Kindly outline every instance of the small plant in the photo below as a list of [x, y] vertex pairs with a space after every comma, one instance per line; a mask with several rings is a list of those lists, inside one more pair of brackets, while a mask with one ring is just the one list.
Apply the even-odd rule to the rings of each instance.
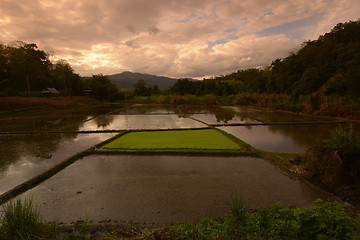
[[19, 199], [17, 200], [11, 200], [7, 203], [3, 205], [3, 210], [1, 214], [0, 221], [1, 226], [0, 229], [1, 234], [8, 239], [28, 239], [37, 235], [42, 232], [43, 228], [43, 222], [39, 210], [33, 203], [32, 199], [27, 199], [23, 202]]
[[247, 215], [246, 206], [244, 201], [242, 198], [238, 198], [236, 194], [235, 195], [231, 195], [231, 201], [229, 205], [229, 207], [231, 211], [232, 216], [236, 224], [242, 225], [245, 224]]

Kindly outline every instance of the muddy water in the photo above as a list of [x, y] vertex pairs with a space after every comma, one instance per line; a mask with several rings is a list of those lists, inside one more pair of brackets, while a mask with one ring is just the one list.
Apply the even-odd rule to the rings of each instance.
[[306, 153], [307, 148], [317, 144], [322, 139], [329, 138], [338, 125], [334, 124], [318, 125], [314, 124], [312, 125], [280, 125], [258, 126], [237, 126], [219, 127], [219, 129], [223, 130], [246, 142], [257, 149], [275, 152], [298, 153]]
[[314, 200], [321, 197], [325, 197], [297, 180], [291, 179], [280, 172], [271, 164], [261, 159], [240, 157], [201, 157], [167, 156], [122, 156], [90, 156], [78, 161], [53, 177], [21, 196], [23, 198], [32, 197], [40, 204], [42, 213], [49, 220], [55, 218], [64, 222], [69, 223], [74, 220], [89, 218], [96, 222], [104, 220], [130, 221], [138, 223], [153, 223], [157, 225], [187, 221], [195, 221], [206, 216], [215, 218], [224, 216], [228, 209], [227, 203], [230, 199], [230, 195], [236, 193], [242, 195], [248, 207], [269, 206], [275, 203], [279, 202], [285, 206], [305, 206], [312, 205]]
[[39, 174], [59, 162], [79, 152], [82, 152], [90, 147], [115, 135], [114, 133], [84, 134], [52, 134], [42, 134], [6, 135], [0, 135], [0, 191], [0, 195], [27, 180]]
[[167, 115], [154, 114], [150, 115], [104, 115], [85, 122], [82, 126], [78, 129], [82, 131], [93, 130], [110, 130], [133, 129], [162, 129], [185, 128], [197, 128], [206, 127], [206, 125], [192, 119], [175, 115], [165, 114]]

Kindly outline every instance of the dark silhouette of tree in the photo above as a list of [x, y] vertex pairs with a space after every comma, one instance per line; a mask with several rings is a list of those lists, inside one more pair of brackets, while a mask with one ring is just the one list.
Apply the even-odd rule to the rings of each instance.
[[85, 80], [84, 83], [85, 86], [93, 91], [95, 97], [99, 100], [116, 100], [119, 96], [119, 92], [117, 88], [109, 79], [109, 78], [101, 74], [97, 74], [99, 75], [93, 75], [92, 78]]
[[82, 88], [82, 84], [80, 76], [74, 72], [70, 65], [62, 59], [54, 64], [49, 60], [49, 54], [42, 50], [39, 50], [35, 43], [28, 43], [17, 41], [7, 45], [0, 44], [0, 92], [10, 95], [25, 91], [30, 95], [32, 91], [39, 91], [46, 87], [54, 87], [67, 92], [70, 93], [75, 89], [75, 93], [80, 93]]
[[152, 91], [151, 88], [147, 88], [146, 86], [146, 82], [143, 80], [141, 79], [137, 81], [134, 85], [134, 95], [139, 96], [151, 96]]

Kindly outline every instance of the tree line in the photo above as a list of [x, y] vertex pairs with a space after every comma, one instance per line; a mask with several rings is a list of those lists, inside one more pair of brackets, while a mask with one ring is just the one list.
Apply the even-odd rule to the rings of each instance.
[[69, 93], [76, 93], [82, 89], [81, 78], [78, 74], [75, 73], [69, 63], [64, 60], [59, 60], [54, 63], [50, 61], [50, 55], [44, 51], [39, 49], [35, 43], [25, 43], [20, 41], [16, 41], [8, 45], [0, 44], [0, 92], [7, 95], [16, 95], [20, 92], [25, 92], [30, 96], [32, 91], [39, 91], [47, 87], [53, 87]]
[[[257, 93], [286, 94], [290, 96], [293, 101], [297, 101], [300, 96], [313, 96], [315, 102], [322, 98], [332, 96], [355, 100], [360, 96], [360, 20], [337, 24], [330, 32], [320, 36], [317, 40], [304, 42], [299, 50], [282, 59], [276, 59], [268, 66], [262, 69], [256, 68], [242, 70], [226, 75], [204, 79], [200, 81], [185, 79], [180, 79], [168, 89], [162, 91], [156, 86], [147, 88], [145, 80], [139, 80], [134, 86], [134, 91], [126, 94], [137, 96], [149, 96], [153, 94], [174, 94], [181, 95], [190, 94], [199, 96], [211, 94], [219, 96], [227, 96], [245, 93]], [[19, 95], [19, 92], [31, 95], [31, 91], [39, 91], [46, 87], [54, 87], [67, 95], [81, 95], [83, 89], [91, 89], [95, 97], [101, 100], [114, 100], [123, 99], [125, 93], [120, 93], [115, 86], [107, 77], [101, 74], [84, 79], [74, 72], [70, 64], [63, 60], [54, 62], [50, 61], [50, 55], [43, 50], [39, 50], [36, 44], [17, 41], [9, 45], [0, 44], [0, 95]]]
[[69, 63], [61, 59], [55, 62], [50, 61], [50, 54], [44, 51], [39, 49], [35, 43], [28, 43], [17, 41], [8, 45], [0, 44], [0, 95], [4, 96], [19, 95], [27, 95], [31, 96], [35, 95], [45, 88], [50, 87], [55, 88], [61, 92], [64, 96], [75, 95], [82, 95], [84, 89], [88, 89], [92, 91], [93, 95], [100, 100], [114, 100], [120, 98], [117, 88], [108, 78], [100, 74], [96, 75], [89, 79], [82, 79], [80, 75], [74, 72]]
[[360, 20], [337, 24], [329, 33], [319, 37], [317, 40], [304, 42], [301, 47], [296, 53], [292, 53], [284, 59], [277, 59], [272, 62], [271, 65], [263, 69], [251, 68], [253, 69], [240, 70], [230, 74], [202, 80], [203, 81], [191, 81], [187, 79], [180, 79], [170, 88], [170, 92], [181, 95], [188, 94], [194, 94], [198, 95], [211, 94], [222, 96], [243, 93], [274, 93], [278, 94], [282, 93], [290, 95], [293, 100], [297, 100], [300, 95], [345, 96], [351, 99], [357, 99], [360, 95]]

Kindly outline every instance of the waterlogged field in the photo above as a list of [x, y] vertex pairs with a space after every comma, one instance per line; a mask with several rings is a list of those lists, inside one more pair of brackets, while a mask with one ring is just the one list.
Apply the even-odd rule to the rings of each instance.
[[[0, 183], [0, 197], [17, 185], [40, 174], [72, 156], [86, 150], [91, 155], [79, 159], [46, 180], [21, 194], [18, 198], [32, 197], [41, 206], [44, 217], [50, 220], [54, 218], [66, 223], [89, 217], [96, 221], [112, 221], [145, 222], [157, 225], [186, 221], [196, 221], [203, 217], [222, 217], [227, 212], [230, 195], [236, 194], [242, 197], [250, 207], [269, 206], [277, 202], [287, 206], [311, 206], [316, 198], [327, 198], [328, 196], [294, 179], [289, 178], [264, 159], [236, 156], [232, 157], [200, 155], [209, 151], [252, 152], [264, 150], [272, 152], [305, 153], [307, 148], [315, 144], [318, 138], [330, 137], [331, 131], [336, 128], [335, 119], [285, 113], [253, 108], [233, 107], [196, 107], [190, 106], [178, 107], [134, 105], [129, 107], [83, 110], [37, 112], [0, 116]], [[159, 150], [146, 155], [136, 155], [142, 150]], [[198, 150], [196, 156], [187, 156], [194, 150]], [[172, 152], [171, 156], [166, 155], [169, 148]], [[120, 135], [114, 140], [116, 134]]]
[[43, 214], [49, 220], [56, 217], [63, 222], [70, 223], [79, 219], [92, 219], [94, 223], [105, 222], [130, 222], [156, 226], [187, 221], [195, 222], [206, 216], [217, 219], [222, 217], [228, 212], [231, 195], [238, 194], [242, 196], [249, 208], [261, 206], [269, 207], [279, 201], [285, 206], [311, 206], [314, 199], [327, 197], [297, 180], [292, 179], [283, 174], [273, 165], [261, 159], [244, 157], [167, 156], [159, 155], [148, 156], [128, 155], [107, 156], [103, 155], [92, 155], [79, 160], [45, 182], [23, 194], [22, 198], [31, 197], [41, 204]]
[[221, 133], [212, 129], [204, 129], [200, 130], [157, 131], [134, 132], [130, 132], [103, 146], [106, 149], [205, 149], [214, 150], [212, 149], [221, 150], [240, 150], [241, 148], [239, 145], [232, 141]]
[[103, 115], [85, 122], [80, 126], [79, 130], [84, 131], [90, 131], [113, 130], [124, 130], [147, 129], [163, 129], [196, 128], [201, 128], [206, 127], [206, 125], [197, 121], [190, 119], [180, 115], [170, 114], [160, 114], [128, 115], [110, 114], [108, 115]]
[[217, 127], [220, 129], [241, 139], [257, 149], [274, 152], [297, 153], [306, 153], [308, 147], [317, 145], [321, 140], [331, 136], [331, 132], [335, 130], [338, 125], [336, 124], [313, 124], [299, 125], [286, 125], [242, 126], [233, 126]]

